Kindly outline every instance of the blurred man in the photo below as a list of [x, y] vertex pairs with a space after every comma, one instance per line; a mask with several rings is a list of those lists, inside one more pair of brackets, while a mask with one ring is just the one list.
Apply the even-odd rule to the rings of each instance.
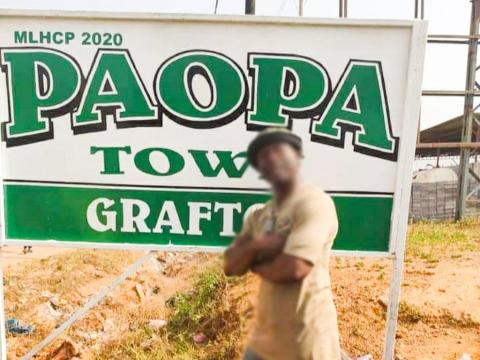
[[281, 129], [267, 129], [259, 134], [248, 147], [248, 159], [251, 164], [271, 186], [274, 196], [265, 206], [252, 212], [245, 221], [242, 231], [225, 253], [225, 273], [229, 276], [240, 276], [250, 270], [259, 275], [262, 281], [256, 311], [256, 324], [244, 356], [244, 360], [340, 360], [340, 352], [337, 319], [330, 286], [329, 267], [330, 250], [338, 228], [335, 206], [330, 197], [317, 187], [303, 183], [300, 174], [302, 151], [301, 139], [289, 131]]

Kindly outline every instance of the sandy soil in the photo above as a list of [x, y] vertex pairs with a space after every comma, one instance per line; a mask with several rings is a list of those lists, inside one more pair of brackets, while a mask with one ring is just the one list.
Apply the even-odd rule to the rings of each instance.
[[[464, 353], [469, 353], [474, 360], [480, 360], [480, 278], [479, 273], [480, 253], [467, 252], [458, 257], [442, 256], [435, 262], [415, 258], [407, 260], [402, 291], [402, 302], [397, 335], [397, 359], [420, 360], [456, 360]], [[7, 315], [19, 317], [22, 321], [34, 324], [38, 329], [33, 336], [8, 337], [9, 359], [17, 359], [99, 290], [105, 286], [141, 253], [118, 252], [84, 251], [79, 257], [74, 250], [35, 248], [33, 254], [23, 255], [20, 248], [9, 248], [2, 249], [2, 255], [6, 260], [6, 291], [17, 289], [19, 280], [27, 291], [18, 297], [6, 301]], [[38, 359], [50, 359], [49, 355], [67, 336], [80, 346], [81, 359], [100, 359], [94, 355], [109, 343], [117, 341], [152, 319], [166, 318], [165, 301], [176, 292], [186, 290], [191, 286], [193, 276], [214, 260], [215, 256], [200, 254], [160, 255], [158, 259], [152, 259], [135, 275], [128, 279], [98, 307], [75, 325], [63, 336], [44, 351]], [[331, 268], [333, 289], [338, 310], [342, 346], [352, 358], [370, 353], [375, 360], [381, 358], [383, 342], [385, 309], [390, 271], [390, 262], [386, 260], [346, 258], [333, 258]], [[254, 314], [254, 305], [258, 283], [258, 279], [252, 275], [232, 287], [230, 296], [246, 323], [242, 338], [238, 342], [238, 348], [243, 349]], [[50, 277], [63, 263], [67, 274], [49, 284], [51, 294], [44, 295], [45, 290], [38, 284], [38, 280]], [[56, 299], [56, 310], [52, 319], [38, 318], [38, 307], [44, 305], [50, 296]], [[111, 269], [109, 264], [118, 262], [117, 269]]]
[[422, 307], [427, 312], [450, 311], [454, 317], [459, 318], [463, 316], [470, 317], [476, 322], [480, 323], [480, 254], [471, 254], [466, 256], [460, 261], [450, 259], [446, 259], [440, 262], [433, 270], [424, 264], [407, 264], [405, 279], [403, 286], [403, 297], [411, 304]]
[[25, 254], [23, 252], [23, 246], [5, 246], [0, 249], [0, 263], [4, 269], [9, 266], [26, 262], [32, 260], [37, 259], [37, 260], [49, 257], [50, 256], [57, 255], [73, 251], [73, 249], [62, 248], [54, 247], [48, 247], [40, 246], [32, 248], [32, 252]]
[[[480, 359], [480, 322], [476, 321], [480, 307], [480, 276], [472, 270], [479, 266], [480, 256], [472, 256], [464, 259], [444, 260], [436, 266], [421, 262], [411, 262], [406, 264], [401, 299], [401, 311], [399, 317], [397, 337], [397, 353], [400, 359], [425, 360], [456, 360], [464, 353], [469, 353], [473, 359]], [[383, 344], [385, 307], [388, 297], [388, 278], [390, 274], [390, 264], [385, 261], [376, 260], [350, 261], [345, 262], [339, 259], [334, 262], [332, 270], [333, 289], [336, 297], [343, 347], [352, 357], [370, 353], [376, 360], [381, 358]]]

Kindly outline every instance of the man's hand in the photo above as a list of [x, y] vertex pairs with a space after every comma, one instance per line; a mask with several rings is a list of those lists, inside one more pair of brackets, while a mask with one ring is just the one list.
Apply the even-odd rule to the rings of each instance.
[[256, 251], [251, 238], [242, 236], [238, 236], [233, 242], [227, 249], [224, 254], [224, 272], [226, 276], [239, 276], [245, 274], [249, 269], [256, 256]]

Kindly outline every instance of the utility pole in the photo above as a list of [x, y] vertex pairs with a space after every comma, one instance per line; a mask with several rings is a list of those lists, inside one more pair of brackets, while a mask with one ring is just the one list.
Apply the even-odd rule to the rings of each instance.
[[304, 0], [299, 0], [299, 16], [302, 17], [304, 13]]
[[255, 15], [255, 0], [245, 0], [245, 14], [248, 15]]
[[415, 15], [415, 19], [421, 18], [419, 19], [424, 19], [424, 13], [425, 7], [424, 0], [415, 0], [415, 7], [414, 11]]
[[[474, 98], [476, 70], [478, 42], [478, 31], [480, 16], [480, 0], [472, 0], [470, 32], [468, 56], [466, 83], [466, 89], [467, 93], [465, 97], [464, 106], [464, 118], [461, 138], [461, 142], [470, 142], [472, 134], [472, 127], [474, 112]], [[458, 190], [456, 206], [456, 220], [460, 220], [465, 216], [466, 203], [466, 199], [468, 188], [469, 166], [471, 149], [467, 147], [460, 149], [460, 160], [458, 178]]]
[[348, 4], [348, 0], [339, 0], [339, 17], [342, 18], [346, 18], [348, 14], [347, 13]]

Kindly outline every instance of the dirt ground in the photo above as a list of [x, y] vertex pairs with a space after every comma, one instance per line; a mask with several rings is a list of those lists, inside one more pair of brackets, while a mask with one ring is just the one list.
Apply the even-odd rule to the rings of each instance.
[[[401, 309], [397, 337], [397, 353], [401, 359], [450, 359], [454, 360], [460, 358], [463, 353], [469, 353], [473, 359], [480, 359], [480, 276], [474, 272], [480, 262], [480, 254], [473, 255], [460, 259], [448, 259], [433, 267], [422, 262], [410, 262], [406, 264], [402, 293]], [[353, 356], [369, 353], [376, 359], [380, 359], [383, 342], [384, 320], [384, 311], [388, 297], [388, 278], [390, 271], [390, 264], [385, 261], [366, 259], [360, 262], [356, 261], [345, 262], [336, 260], [332, 272], [332, 280], [339, 316], [343, 347]]]
[[41, 259], [46, 258], [53, 255], [63, 254], [70, 251], [74, 251], [72, 249], [49, 247], [36, 247], [34, 251], [24, 254], [23, 251], [23, 247], [19, 246], [5, 246], [1, 251], [1, 264], [4, 268], [18, 264], [24, 264], [30, 260]]
[[[397, 337], [397, 358], [411, 360], [457, 360], [466, 352], [474, 359], [480, 359], [480, 220], [461, 225], [420, 224], [411, 227], [405, 267]], [[63, 359], [54, 357], [54, 352], [66, 339], [75, 345], [75, 356], [80, 359], [171, 359], [171, 355], [151, 349], [172, 341], [171, 335], [148, 324], [169, 319], [168, 303], [174, 294], [192, 292], [195, 276], [210, 266], [219, 266], [218, 256], [202, 254], [168, 254], [160, 253], [145, 264], [139, 272], [125, 281], [97, 307], [44, 350], [37, 359]], [[8, 336], [8, 359], [18, 359], [43, 338], [93, 295], [107, 285], [142, 253], [114, 251], [40, 249], [35, 247], [32, 255], [21, 255], [21, 248], [2, 248], [2, 259], [5, 263], [5, 307], [7, 317], [15, 317], [23, 323], [35, 325], [36, 329], [32, 335]], [[353, 358], [368, 354], [380, 360], [382, 351], [389, 277], [391, 269], [390, 262], [384, 259], [333, 258], [331, 265], [332, 282], [338, 313], [342, 347]], [[222, 358], [237, 359], [245, 343], [254, 318], [254, 304], [259, 279], [251, 275], [227, 285], [227, 295], [223, 301], [228, 303], [228, 308], [238, 316], [240, 332], [221, 338], [227, 341], [234, 339], [234, 351]], [[176, 359], [210, 359], [206, 344], [193, 342], [190, 349], [181, 349], [184, 355], [172, 357]]]

